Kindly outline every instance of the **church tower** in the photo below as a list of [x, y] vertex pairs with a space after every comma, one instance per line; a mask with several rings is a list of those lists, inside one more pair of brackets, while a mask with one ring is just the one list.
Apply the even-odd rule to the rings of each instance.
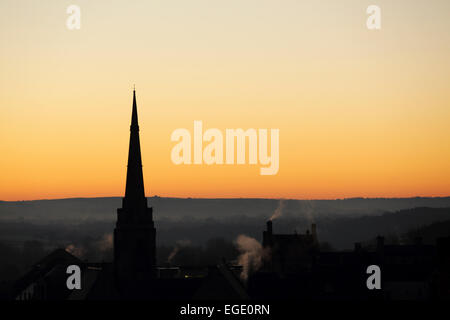
[[116, 279], [120, 290], [126, 291], [135, 289], [154, 278], [155, 272], [156, 228], [155, 230], [152, 214], [152, 208], [147, 206], [147, 198], [145, 197], [140, 146], [138, 118], [135, 89], [133, 91], [133, 100], [127, 172], [125, 196], [122, 200], [122, 208], [117, 209], [117, 220], [114, 232], [114, 270]]

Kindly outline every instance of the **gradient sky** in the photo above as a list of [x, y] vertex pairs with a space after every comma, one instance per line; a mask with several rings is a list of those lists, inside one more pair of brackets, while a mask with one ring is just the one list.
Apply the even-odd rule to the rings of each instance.
[[[124, 194], [133, 84], [136, 83], [146, 192], [148, 196], [312, 198], [433, 196], [450, 196], [450, 0], [416, 1], [299, 0], [269, 1], [173, 1], [1, 0], [0, 5], [0, 169], [0, 200], [15, 200], [73, 197], [120, 196]], [[193, 130], [193, 120], [202, 120], [205, 128], [280, 128], [280, 170], [276, 176], [259, 176], [259, 165], [175, 166], [169, 158], [174, 143], [170, 141], [171, 132], [179, 127]], [[382, 12], [382, 30], [367, 31], [365, 10], [370, 3], [380, 5]], [[69, 31], [66, 27], [66, 9], [71, 3], [81, 6], [81, 30]]]

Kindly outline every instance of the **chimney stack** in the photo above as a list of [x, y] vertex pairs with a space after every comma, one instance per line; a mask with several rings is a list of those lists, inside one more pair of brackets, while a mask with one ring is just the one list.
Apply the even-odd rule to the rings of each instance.
[[263, 246], [264, 248], [268, 247], [272, 247], [273, 243], [273, 239], [272, 232], [273, 232], [272, 227], [272, 221], [270, 220], [268, 220], [266, 224], [267, 224], [267, 230], [263, 231]]
[[267, 222], [267, 230], [268, 234], [272, 235], [273, 230], [272, 227], [272, 222], [273, 221], [269, 220]]

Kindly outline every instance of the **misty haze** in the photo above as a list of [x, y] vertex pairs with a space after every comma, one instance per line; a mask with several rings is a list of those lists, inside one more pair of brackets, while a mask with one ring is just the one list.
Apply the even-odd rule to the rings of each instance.
[[[303, 233], [312, 223], [316, 223], [320, 241], [330, 249], [352, 249], [354, 242], [369, 242], [378, 235], [384, 235], [395, 241], [402, 241], [407, 234], [421, 227], [450, 220], [450, 198], [365, 199], [361, 198], [338, 200], [288, 200], [266, 199], [190, 199], [153, 197], [148, 201], [155, 211], [155, 225], [157, 229], [157, 264], [175, 263], [212, 264], [223, 257], [238, 259], [239, 249], [236, 239], [241, 235], [261, 241], [261, 234], [269, 217], [274, 219], [274, 228], [277, 233]], [[2, 277], [16, 276], [26, 268], [20, 263], [24, 258], [28, 267], [53, 249], [60, 247], [83, 259], [112, 261], [112, 232], [116, 217], [115, 208], [120, 207], [121, 197], [106, 198], [76, 198], [72, 199], [0, 202], [0, 249], [14, 258], [2, 260]], [[432, 243], [437, 237], [448, 235], [449, 229], [445, 229], [428, 240]], [[26, 251], [25, 257], [19, 257]], [[13, 261], [19, 261], [16, 266]]]

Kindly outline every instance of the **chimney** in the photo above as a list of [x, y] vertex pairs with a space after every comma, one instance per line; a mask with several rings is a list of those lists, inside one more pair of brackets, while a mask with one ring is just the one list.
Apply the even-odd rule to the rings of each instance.
[[273, 221], [269, 220], [267, 222], [267, 230], [263, 231], [263, 246], [264, 248], [268, 247], [272, 247], [273, 243], [272, 230], [272, 222]]
[[269, 220], [267, 222], [267, 230], [268, 234], [272, 235], [273, 230], [272, 227], [272, 222], [273, 221]]

